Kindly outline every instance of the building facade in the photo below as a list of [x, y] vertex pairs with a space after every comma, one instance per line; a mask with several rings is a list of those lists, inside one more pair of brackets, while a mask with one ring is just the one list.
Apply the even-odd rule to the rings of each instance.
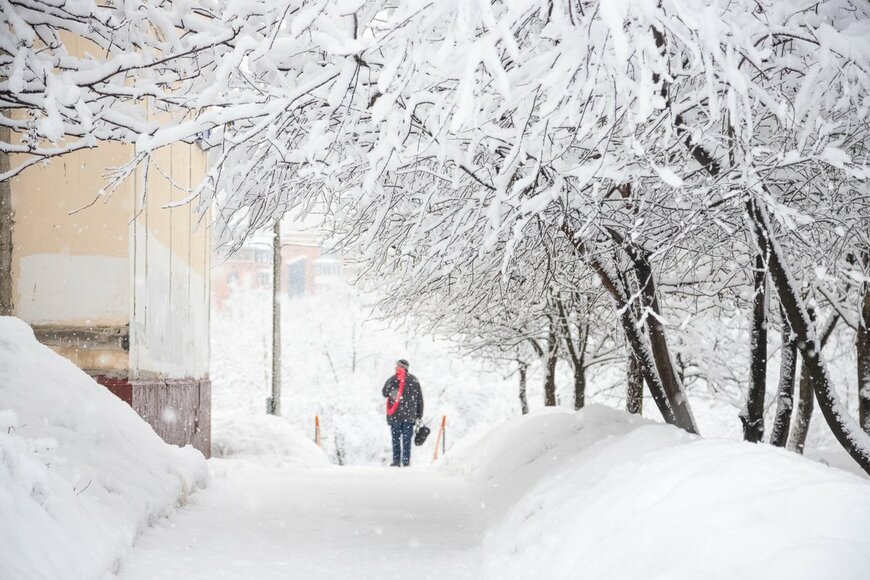
[[[176, 144], [158, 151], [148, 168], [142, 167], [110, 195], [98, 196], [108, 169], [126, 164], [133, 156], [132, 145], [106, 143], [31, 167], [3, 185], [3, 235], [10, 239], [5, 260], [0, 260], [0, 274], [9, 294], [3, 309], [31, 324], [38, 339], [68, 358], [133, 407], [169, 444], [192, 445], [210, 456], [209, 314], [211, 241], [208, 212], [200, 215], [191, 204], [171, 205], [187, 197], [189, 188], [198, 183], [207, 171], [207, 154], [196, 144]], [[15, 155], [0, 162], [16, 166]]]
[[[341, 259], [323, 252], [318, 234], [310, 231], [299, 231], [284, 226], [280, 247], [282, 258], [281, 291], [290, 298], [314, 294], [322, 287], [335, 281], [345, 279], [345, 266]], [[233, 291], [246, 289], [272, 291], [272, 241], [267, 235], [253, 237], [234, 253], [217, 261], [212, 270], [213, 301], [218, 310], [224, 310]]]

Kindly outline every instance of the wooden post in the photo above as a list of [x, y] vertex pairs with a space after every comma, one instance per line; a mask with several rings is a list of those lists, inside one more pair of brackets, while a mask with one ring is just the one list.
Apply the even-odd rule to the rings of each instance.
[[439, 452], [439, 444], [444, 444], [444, 449], [442, 453], [446, 452], [446, 437], [445, 433], [446, 421], [446, 414], [442, 419], [438, 434], [436, 440], [434, 452], [433, 457], [433, 461], [437, 460]]
[[319, 416], [315, 414], [315, 442], [318, 447], [321, 447], [321, 431], [320, 427]]

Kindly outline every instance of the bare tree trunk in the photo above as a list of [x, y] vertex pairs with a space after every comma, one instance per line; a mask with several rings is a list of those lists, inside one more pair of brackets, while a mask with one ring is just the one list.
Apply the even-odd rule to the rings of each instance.
[[766, 212], [750, 193], [746, 203], [752, 234], [760, 245], [766, 240], [770, 245], [768, 266], [770, 274], [789, 324], [795, 332], [803, 362], [821, 411], [837, 440], [866, 473], [870, 474], [870, 438], [850, 415], [839, 400], [826, 368], [821, 360], [815, 329], [804, 304], [792, 282], [793, 278], [782, 258], [781, 250], [772, 235], [772, 230]]
[[586, 382], [585, 369], [582, 364], [574, 367], [574, 388], [575, 404], [574, 406], [575, 410], [581, 410], [585, 405], [585, 398]]
[[336, 459], [339, 466], [344, 466], [345, 456], [344, 446], [345, 444], [344, 437], [341, 431], [337, 431], [334, 438]]
[[674, 363], [670, 353], [664, 328], [659, 318], [661, 311], [658, 299], [658, 293], [647, 253], [637, 248], [630, 247], [628, 253], [634, 264], [638, 282], [640, 286], [645, 306], [651, 309], [653, 315], [646, 315], [646, 324], [653, 357], [664, 387], [673, 407], [675, 416], [679, 424], [691, 425], [690, 432], [697, 433], [697, 428], [684, 387], [676, 372]]
[[[809, 427], [814, 408], [814, 395], [811, 381], [808, 374], [802, 367], [800, 375], [798, 404], [794, 422], [786, 447], [791, 451], [803, 454]], [[820, 352], [823, 348], [832, 333], [840, 316], [835, 314], [829, 320], [823, 329], [820, 341]], [[809, 317], [814, 323], [816, 318], [814, 309], [808, 308]]]
[[755, 259], [753, 309], [750, 353], [750, 383], [744, 407], [739, 416], [743, 424], [744, 440], [751, 442], [759, 442], [763, 439], [764, 427], [764, 401], [766, 389], [767, 351], [767, 280], [766, 265], [767, 243], [765, 237], [760, 237], [758, 241], [759, 251]]
[[[860, 307], [859, 325], [856, 338], [857, 358], [858, 400], [859, 423], [864, 432], [870, 434], [870, 284], [863, 283]], [[870, 257], [867, 253], [863, 253], [863, 262], [866, 270]]]
[[619, 281], [615, 270], [604, 263], [597, 257], [588, 252], [583, 242], [576, 239], [574, 230], [565, 222], [562, 226], [562, 231], [577, 250], [584, 257], [595, 272], [610, 295], [618, 312], [625, 337], [640, 363], [644, 377], [654, 401], [666, 422], [677, 426], [691, 433], [697, 433], [697, 428], [693, 421], [689, 422], [677, 419], [648, 345], [641, 333], [623, 287]]
[[523, 415], [528, 414], [529, 410], [527, 394], [527, 374], [528, 364], [520, 361], [518, 361], [519, 369], [519, 396], [521, 407], [521, 411]]
[[773, 426], [769, 442], [774, 446], [785, 447], [788, 438], [793, 406], [797, 352], [797, 346], [794, 334], [790, 329], [784, 314], [782, 318], [780, 365], [780, 377], [777, 395], [777, 407]]
[[787, 445], [789, 450], [803, 454], [810, 423], [814, 407], [814, 397], [812, 385], [808, 372], [804, 369], [802, 364], [799, 382], [799, 390], [797, 411], [794, 422]]
[[556, 397], [555, 374], [556, 366], [558, 358], [558, 337], [556, 323], [552, 316], [549, 317], [549, 324], [547, 350], [547, 358], [545, 368], [545, 382], [544, 386], [545, 398], [545, 406], [556, 406]]
[[555, 301], [556, 305], [563, 337], [566, 345], [573, 368], [574, 390], [574, 404], [575, 410], [582, 409], [585, 405], [586, 376], [585, 375], [585, 354], [588, 341], [588, 329], [581, 326], [578, 330], [578, 344], [575, 343], [571, 333], [567, 315], [564, 305], [561, 300], [557, 299]]
[[280, 324], [281, 314], [280, 299], [281, 295], [282, 267], [280, 219], [275, 224], [273, 230], [273, 271], [272, 288], [273, 292], [272, 301], [272, 388], [270, 414], [281, 415], [281, 331]]
[[626, 396], [626, 408], [627, 412], [638, 415], [642, 415], [643, 403], [643, 376], [640, 363], [633, 351], [629, 349], [627, 363], [627, 380], [628, 384]]
[[[627, 365], [627, 377], [626, 408], [627, 412], [638, 415], [642, 415], [643, 409], [644, 381], [643, 369], [641, 363], [636, 354], [631, 348], [628, 348]], [[633, 293], [637, 293], [639, 289], [636, 286], [636, 280], [634, 280], [634, 285], [632, 285], [632, 279], [622, 276], [621, 279], [624, 287]], [[643, 304], [639, 301], [634, 301], [633, 306], [635, 318], [639, 320], [642, 314]]]

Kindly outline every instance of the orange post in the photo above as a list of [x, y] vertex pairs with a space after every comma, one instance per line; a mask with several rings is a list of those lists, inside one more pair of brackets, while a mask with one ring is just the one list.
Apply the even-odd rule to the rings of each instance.
[[319, 416], [315, 414], [315, 441], [318, 447], [322, 446], [321, 445], [321, 432], [320, 427]]
[[445, 443], [445, 448], [442, 452], [446, 451], [446, 437], [445, 433], [446, 423], [446, 414], [442, 419], [439, 431], [436, 439], [434, 453], [433, 457], [433, 461], [437, 460], [439, 452], [439, 443]]

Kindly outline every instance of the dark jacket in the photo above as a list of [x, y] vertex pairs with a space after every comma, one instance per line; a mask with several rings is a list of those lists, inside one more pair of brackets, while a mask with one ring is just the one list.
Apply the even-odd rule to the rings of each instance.
[[[390, 425], [400, 422], [413, 422], [417, 419], [421, 419], [423, 415], [424, 405], [422, 391], [419, 382], [415, 376], [408, 373], [406, 377], [404, 390], [396, 412], [391, 416], [387, 416], [387, 421]], [[398, 391], [399, 385], [399, 379], [394, 375], [386, 381], [381, 393], [385, 397], [389, 397], [393, 390]], [[388, 399], [388, 403], [393, 403], [395, 399]]]

